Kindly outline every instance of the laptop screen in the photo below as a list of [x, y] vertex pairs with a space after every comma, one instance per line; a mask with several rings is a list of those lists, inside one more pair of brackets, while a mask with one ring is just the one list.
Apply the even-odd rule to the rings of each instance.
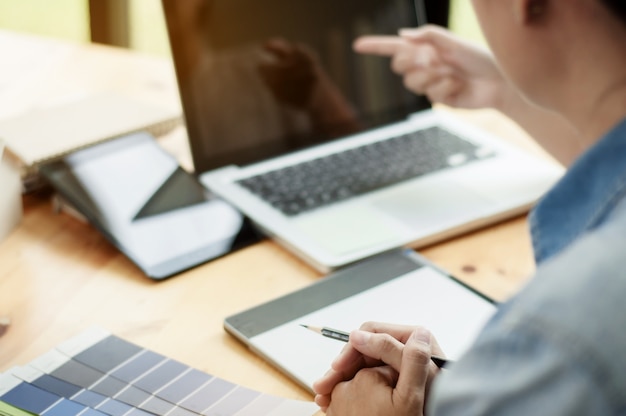
[[196, 174], [231, 164], [244, 165], [406, 118], [410, 114], [430, 106], [426, 99], [410, 93], [402, 86], [402, 79], [390, 70], [388, 58], [359, 55], [352, 50], [353, 40], [362, 34], [396, 34], [399, 27], [416, 27], [421, 20], [421, 3], [410, 0], [263, 0], [162, 0]]

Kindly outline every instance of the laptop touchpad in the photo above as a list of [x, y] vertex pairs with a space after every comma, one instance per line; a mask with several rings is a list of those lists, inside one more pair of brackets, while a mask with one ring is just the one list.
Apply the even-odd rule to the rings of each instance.
[[420, 235], [427, 235], [432, 232], [440, 231], [481, 217], [487, 214], [490, 201], [473, 191], [451, 181], [429, 181], [428, 183], [412, 184], [384, 192], [373, 200], [373, 206], [407, 225], [412, 229], [418, 230]]
[[372, 247], [398, 239], [401, 234], [389, 219], [371, 206], [354, 204], [349, 206], [338, 207], [298, 219], [296, 223], [299, 228], [315, 241], [336, 255], [343, 255], [361, 249]]

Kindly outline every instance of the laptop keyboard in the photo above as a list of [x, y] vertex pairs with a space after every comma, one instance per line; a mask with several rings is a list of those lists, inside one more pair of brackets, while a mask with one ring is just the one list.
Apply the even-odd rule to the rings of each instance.
[[288, 216], [294, 216], [323, 206], [444, 169], [459, 166], [490, 155], [471, 143], [440, 127], [433, 127], [351, 149], [241, 180], [237, 182]]

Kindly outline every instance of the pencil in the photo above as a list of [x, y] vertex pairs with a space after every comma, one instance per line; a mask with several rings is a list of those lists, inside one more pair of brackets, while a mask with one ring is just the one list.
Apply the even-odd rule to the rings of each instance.
[[[326, 327], [319, 327], [302, 324], [300, 326], [322, 335], [326, 337], [345, 342], [349, 342], [349, 333], [344, 331], [334, 329]], [[431, 359], [435, 365], [439, 368], [444, 368], [450, 361], [442, 357], [436, 356], [431, 356]]]

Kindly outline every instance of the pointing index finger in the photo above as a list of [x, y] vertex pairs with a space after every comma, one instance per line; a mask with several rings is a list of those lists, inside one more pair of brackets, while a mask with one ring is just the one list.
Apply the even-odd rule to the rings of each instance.
[[360, 53], [370, 54], [384, 56], [392, 56], [402, 47], [409, 42], [405, 39], [395, 36], [387, 36], [381, 35], [379, 36], [364, 36], [357, 38], [353, 44], [354, 50]]

